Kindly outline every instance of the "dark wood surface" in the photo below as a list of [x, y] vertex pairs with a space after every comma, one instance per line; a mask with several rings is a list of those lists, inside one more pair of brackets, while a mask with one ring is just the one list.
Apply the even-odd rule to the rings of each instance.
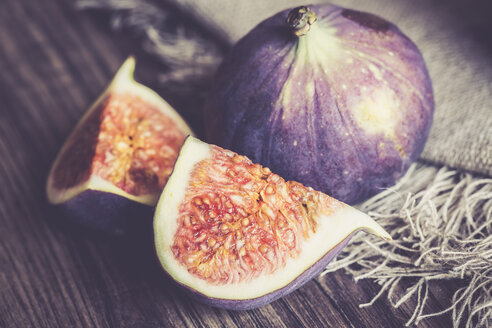
[[[45, 201], [44, 187], [49, 168], [59, 148], [87, 107], [97, 96], [122, 62], [131, 52], [137, 55], [137, 79], [155, 89], [173, 104], [197, 130], [201, 132], [200, 107], [193, 99], [184, 100], [159, 87], [155, 72], [159, 69], [156, 61], [142, 53], [138, 39], [123, 33], [114, 33], [107, 27], [107, 18], [94, 13], [76, 11], [72, 1], [38, 0], [1, 0], [0, 5], [0, 327], [341, 327], [403, 327], [416, 304], [406, 304], [395, 310], [383, 299], [370, 308], [359, 309], [358, 304], [368, 301], [379, 290], [373, 282], [365, 281], [356, 284], [342, 271], [315, 279], [294, 293], [260, 309], [238, 312], [216, 309], [195, 302], [182, 293], [161, 271], [154, 255], [149, 218], [141, 218], [145, 229], [128, 237], [114, 237], [87, 230], [71, 224], [57, 214]], [[443, 285], [433, 289], [428, 310], [441, 310], [449, 304], [453, 289]], [[420, 327], [451, 327], [449, 315], [421, 322]]]

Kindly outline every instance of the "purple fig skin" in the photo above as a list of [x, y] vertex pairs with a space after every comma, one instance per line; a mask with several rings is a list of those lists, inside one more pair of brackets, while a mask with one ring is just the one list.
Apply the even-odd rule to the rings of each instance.
[[79, 224], [92, 229], [106, 232], [117, 235], [122, 235], [130, 233], [133, 229], [143, 225], [143, 222], [151, 223], [154, 208], [112, 193], [88, 189], [79, 194], [73, 198], [56, 206], [60, 213], [75, 222]]
[[258, 298], [242, 300], [237, 300], [213, 298], [205, 295], [197, 291], [190, 286], [179, 284], [187, 294], [196, 300], [207, 305], [219, 308], [233, 310], [249, 310], [261, 307], [289, 294], [296, 290], [321, 273], [326, 266], [334, 259], [349, 242], [353, 235], [351, 234], [334, 248], [329, 251], [319, 260], [306, 270], [288, 285], [282, 288]]
[[[295, 36], [286, 21], [290, 10], [283, 11], [261, 23], [236, 44], [218, 69], [214, 85], [205, 109], [208, 141], [247, 156], [252, 160], [270, 168], [287, 180], [295, 180], [349, 204], [358, 203], [394, 184], [418, 157], [422, 151], [432, 123], [434, 104], [432, 86], [423, 58], [416, 46], [393, 24], [373, 15], [325, 4], [309, 6], [317, 16], [317, 20], [305, 36]], [[324, 49], [334, 49], [335, 55], [313, 56], [313, 45], [308, 49], [304, 58], [297, 58], [299, 40], [314, 32], [316, 26], [318, 35], [322, 32], [329, 35], [324, 43], [318, 36], [316, 45]], [[372, 117], [371, 109], [379, 109], [381, 102], [388, 105], [384, 117]]]

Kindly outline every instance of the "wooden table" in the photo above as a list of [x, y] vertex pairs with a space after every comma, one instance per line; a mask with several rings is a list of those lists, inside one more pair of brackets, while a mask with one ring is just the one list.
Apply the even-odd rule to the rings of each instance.
[[[72, 225], [59, 216], [46, 202], [44, 187], [49, 168], [59, 148], [87, 107], [97, 96], [122, 62], [131, 52], [137, 55], [137, 78], [157, 91], [181, 112], [197, 131], [201, 131], [200, 108], [159, 88], [155, 74], [157, 62], [142, 52], [137, 38], [108, 30], [107, 17], [75, 10], [72, 0], [2, 0], [0, 4], [0, 275], [0, 327], [302, 327], [402, 327], [412, 312], [414, 304], [406, 304], [395, 310], [382, 299], [370, 308], [359, 309], [358, 304], [368, 301], [379, 289], [371, 281], [354, 282], [342, 271], [313, 280], [297, 291], [282, 299], [256, 310], [236, 312], [217, 309], [200, 304], [188, 298], [161, 271], [155, 258], [150, 230], [125, 238], [109, 236]], [[440, 310], [449, 304], [453, 289], [443, 286], [432, 291], [430, 310]], [[421, 327], [451, 327], [450, 316], [444, 316], [422, 322]]]

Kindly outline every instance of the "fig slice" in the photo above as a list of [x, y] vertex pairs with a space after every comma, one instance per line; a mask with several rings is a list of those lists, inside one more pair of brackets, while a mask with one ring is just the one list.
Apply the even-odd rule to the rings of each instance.
[[392, 239], [375, 221], [365, 214], [320, 192], [293, 181], [286, 181], [265, 167], [251, 162], [248, 158], [214, 145], [210, 145], [190, 136], [185, 141], [173, 170], [159, 200], [154, 217], [154, 228], [156, 252], [163, 268], [171, 277], [196, 299], [212, 306], [237, 310], [257, 308], [293, 291], [318, 274], [341, 250], [349, 241], [354, 233], [362, 229], [388, 240]]
[[59, 205], [75, 220], [91, 227], [114, 232], [123, 232], [132, 220], [139, 220], [141, 216], [152, 217], [152, 212], [164, 185], [171, 172], [181, 146], [187, 135], [192, 134], [191, 130], [185, 122], [175, 110], [152, 90], [134, 80], [135, 58], [129, 57], [120, 68], [106, 89], [89, 108], [63, 146], [54, 163], [47, 180], [46, 192], [49, 203]]

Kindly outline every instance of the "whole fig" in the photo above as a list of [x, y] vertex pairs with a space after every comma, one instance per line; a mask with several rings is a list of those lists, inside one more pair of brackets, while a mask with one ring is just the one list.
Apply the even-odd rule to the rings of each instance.
[[423, 58], [416, 45], [393, 24], [376, 16], [327, 4], [283, 11], [259, 24], [235, 45], [218, 69], [213, 89], [206, 105], [207, 136], [209, 141], [242, 154], [270, 168], [286, 179], [298, 181], [350, 204], [364, 200], [394, 183], [420, 155], [431, 126], [434, 108], [432, 86]]

